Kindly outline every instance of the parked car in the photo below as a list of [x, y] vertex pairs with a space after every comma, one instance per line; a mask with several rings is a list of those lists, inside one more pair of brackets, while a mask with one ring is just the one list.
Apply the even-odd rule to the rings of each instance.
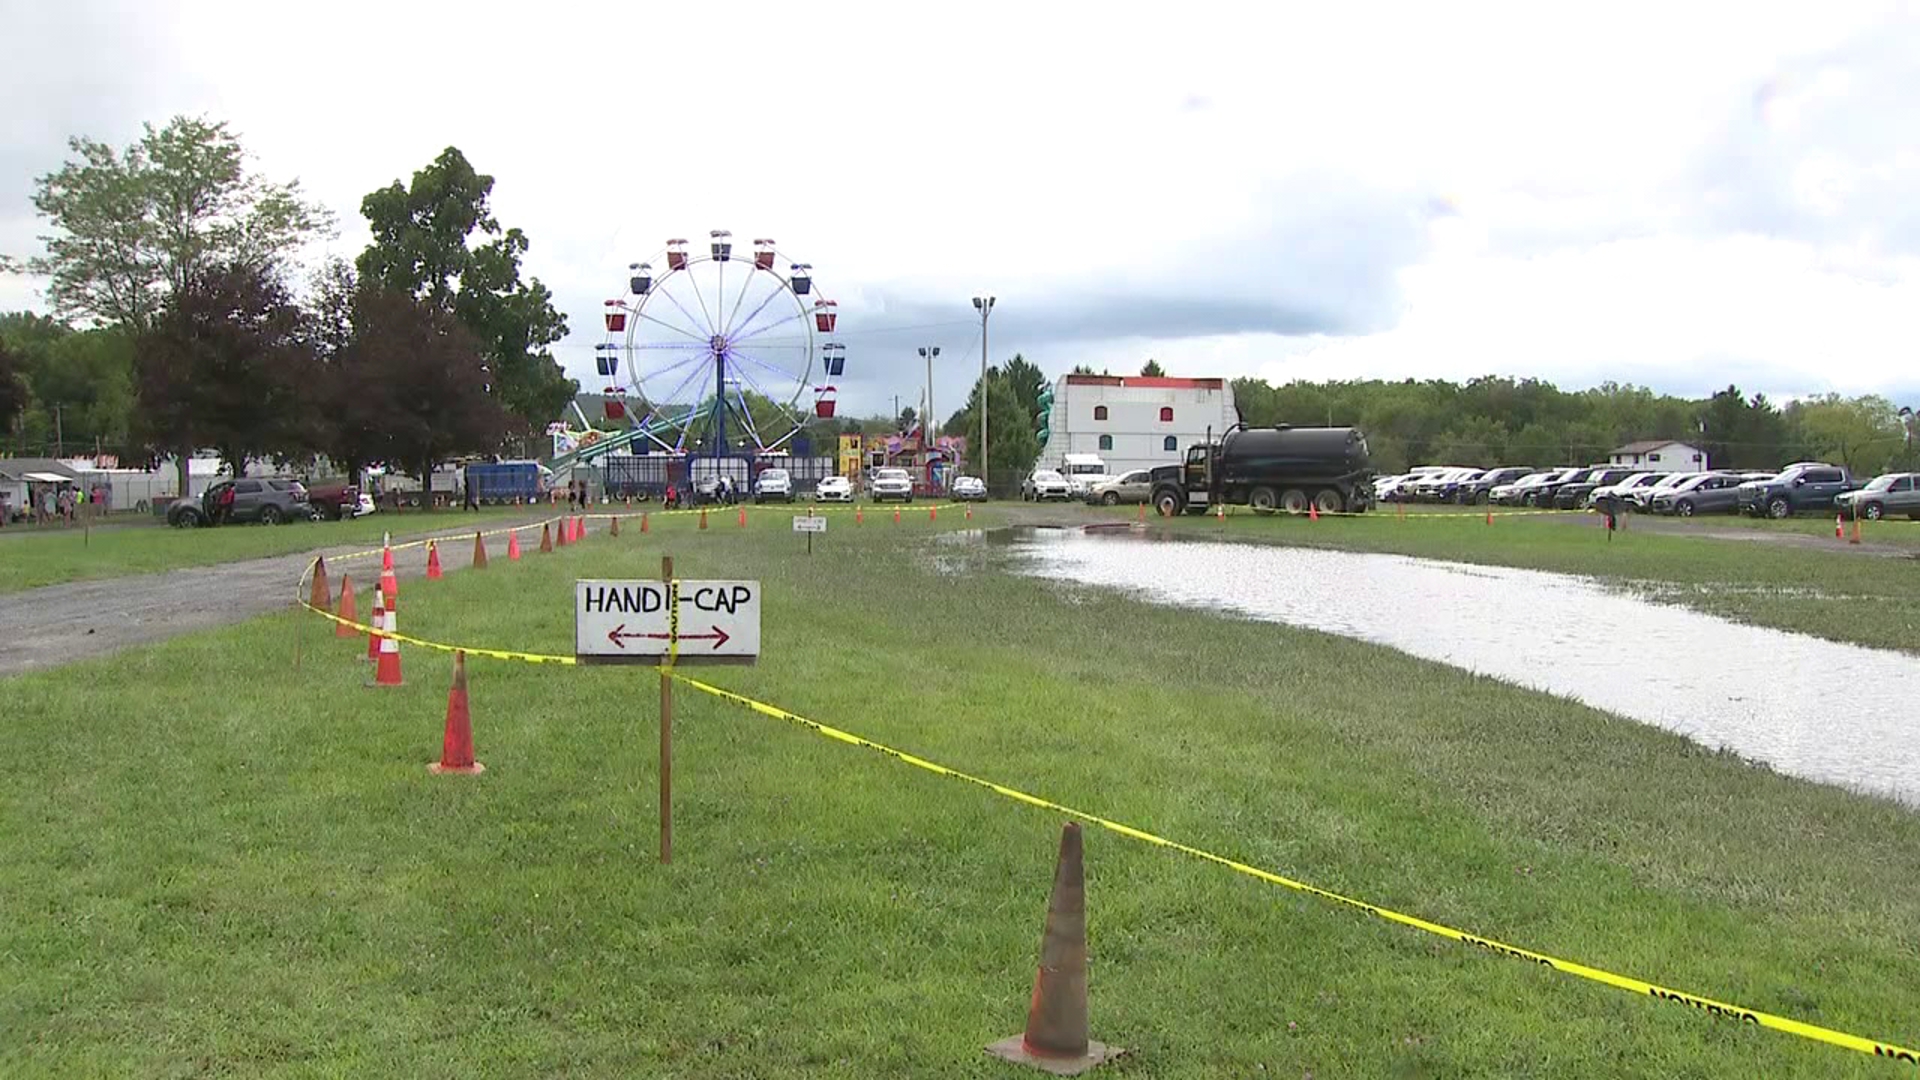
[[1770, 480], [1748, 482], [1740, 486], [1740, 507], [1743, 512], [1781, 519], [1803, 512], [1831, 513], [1835, 509], [1835, 497], [1858, 486], [1846, 468], [1817, 463], [1795, 463]]
[[1702, 514], [1736, 512], [1739, 507], [1740, 487], [1747, 479], [1747, 474], [1717, 472], [1687, 473], [1684, 479], [1667, 489], [1656, 492], [1650, 505], [1654, 513], [1690, 517]]
[[1603, 484], [1589, 493], [1585, 505], [1590, 508], [1604, 508], [1611, 506], [1618, 510], [1634, 509], [1636, 505], [1631, 498], [1632, 491], [1647, 488], [1673, 474], [1657, 472], [1637, 472], [1613, 484]]
[[[360, 516], [362, 512], [362, 494], [357, 486], [346, 482], [329, 482], [308, 487], [308, 499], [314, 520], [338, 520]], [[365, 500], [367, 505], [372, 506], [370, 497]]]
[[1456, 487], [1455, 500], [1463, 505], [1486, 504], [1490, 502], [1493, 489], [1502, 485], [1512, 484], [1537, 471], [1529, 467], [1501, 467], [1486, 470], [1471, 479], [1463, 481]]
[[876, 504], [891, 499], [896, 499], [910, 503], [913, 499], [913, 485], [911, 477], [905, 469], [893, 467], [875, 469], [869, 488], [872, 499]]
[[1658, 475], [1653, 482], [1635, 487], [1624, 493], [1625, 499], [1631, 504], [1633, 509], [1643, 512], [1651, 512], [1653, 499], [1658, 495], [1672, 490], [1676, 486], [1701, 473], [1697, 472], [1674, 472]]
[[1033, 473], [1022, 482], [1022, 501], [1045, 501], [1051, 499], [1066, 501], [1072, 497], [1072, 487], [1063, 475], [1056, 471], [1048, 470], [1041, 470]]
[[1151, 488], [1151, 471], [1146, 468], [1131, 471], [1088, 488], [1085, 499], [1088, 503], [1112, 506], [1124, 503], [1131, 504], [1147, 502]]
[[1586, 506], [1588, 497], [1597, 488], [1614, 484], [1636, 474], [1639, 470], [1628, 467], [1595, 467], [1586, 471], [1585, 475], [1557, 486], [1555, 490], [1553, 504], [1557, 509], [1568, 510], [1582, 509]]
[[954, 479], [951, 488], [951, 496], [957, 501], [987, 501], [988, 495], [984, 481], [978, 477], [968, 476], [959, 476]]
[[835, 475], [822, 479], [816, 487], [815, 496], [819, 502], [845, 502], [850, 503], [853, 499], [853, 490], [851, 482], [847, 477]]
[[1506, 490], [1494, 489], [1492, 501], [1506, 505], [1539, 506], [1544, 495], [1547, 505], [1551, 505], [1552, 493], [1555, 487], [1578, 474], [1581, 470], [1562, 468], [1532, 474], [1523, 478]]
[[780, 468], [766, 468], [761, 473], [754, 483], [753, 498], [757, 505], [769, 500], [776, 500], [791, 503], [795, 501], [795, 494], [791, 477], [788, 470]]
[[1844, 492], [1834, 498], [1839, 513], [1850, 517], [1856, 514], [1870, 520], [1879, 520], [1888, 515], [1905, 513], [1913, 520], [1920, 521], [1920, 473], [1889, 473], [1878, 476], [1856, 491]]
[[256, 521], [271, 525], [311, 518], [313, 511], [305, 487], [295, 480], [243, 478], [211, 484], [200, 500], [178, 499], [168, 508], [167, 522], [176, 527], [190, 527]]

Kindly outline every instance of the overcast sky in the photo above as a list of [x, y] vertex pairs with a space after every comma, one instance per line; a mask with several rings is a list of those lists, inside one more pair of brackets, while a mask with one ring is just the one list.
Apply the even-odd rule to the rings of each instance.
[[[559, 355], [590, 386], [601, 302], [624, 291], [625, 266], [673, 236], [774, 236], [840, 304], [849, 360], [841, 407], [863, 412], [917, 399], [925, 374], [913, 347], [940, 343], [939, 412], [959, 403], [979, 365], [973, 293], [998, 296], [988, 334], [995, 361], [1019, 350], [1054, 375], [1079, 362], [1128, 373], [1152, 355], [1173, 374], [1287, 378], [1541, 376], [1576, 388], [1611, 379], [1696, 395], [1731, 382], [1779, 396], [1880, 390], [1920, 406], [1920, 14], [1893, 3], [1324, 4], [808, 3], [117, 3], [0, 0], [0, 253], [35, 250], [31, 178], [59, 167], [70, 133], [126, 143], [141, 125], [186, 111], [231, 121], [270, 177], [297, 177], [342, 220], [331, 250], [351, 258], [367, 240], [358, 199], [456, 145], [496, 180], [494, 210], [533, 240], [527, 268], [554, 289], [574, 331]], [[42, 306], [33, 281], [0, 278], [0, 309]]]

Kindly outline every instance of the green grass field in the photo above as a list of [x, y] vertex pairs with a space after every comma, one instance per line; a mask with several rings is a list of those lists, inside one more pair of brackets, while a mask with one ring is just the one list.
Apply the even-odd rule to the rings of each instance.
[[[1920, 571], [1920, 557], [1867, 557], [1836, 540], [1828, 547], [1727, 540], [1634, 527], [1631, 522], [1609, 541], [1599, 517], [1586, 515], [1496, 517], [1490, 527], [1479, 514], [1410, 511], [1404, 521], [1391, 512], [1311, 521], [1299, 517], [1258, 515], [1241, 508], [1222, 523], [1211, 517], [1188, 517], [1151, 523], [1199, 537], [1388, 553], [1588, 575], [1610, 580], [1658, 599], [1748, 623], [1876, 647], [1920, 652]], [[1901, 522], [1868, 527], [1878, 543], [1888, 534], [1920, 541], [1920, 527]], [[1126, 508], [1096, 512], [1107, 517], [1133, 518]], [[1757, 529], [1808, 523], [1750, 522]]]
[[[0, 1075], [1021, 1077], [980, 1051], [1024, 1020], [1060, 819], [683, 689], [676, 705], [676, 860], [655, 862], [656, 679], [645, 670], [470, 662], [480, 777], [433, 777], [450, 666], [446, 656], [409, 648], [403, 689], [366, 690], [362, 649], [291, 613], [6, 683], [0, 739]], [[1911, 975], [1920, 947], [1920, 818], [1891, 804], [1777, 776], [1659, 731], [1360, 643], [1006, 575], [999, 548], [929, 542], [938, 526], [836, 519], [810, 559], [780, 516], [696, 534], [689, 519], [403, 590], [403, 631], [468, 644], [566, 653], [576, 576], [655, 576], [664, 549], [684, 577], [756, 576], [766, 585], [765, 655], [758, 667], [709, 671], [710, 680], [947, 764], [1370, 901], [1556, 955], [1868, 1036], [1913, 1043], [1920, 1021]], [[1096, 829], [1087, 834], [1094, 1037], [1134, 1049], [1115, 1076], [1870, 1077], [1901, 1075], [1900, 1066], [1573, 979], [1376, 920]]]
[[511, 519], [525, 519], [546, 512], [544, 508], [489, 508], [478, 513], [438, 512], [380, 513], [349, 521], [291, 523], [283, 526], [239, 525], [199, 529], [175, 529], [143, 522], [96, 529], [89, 536], [80, 528], [46, 528], [0, 532], [0, 594], [62, 582], [107, 578], [302, 552], [329, 545], [376, 543], [389, 529], [397, 536], [465, 525], [476, 521], [496, 525]]

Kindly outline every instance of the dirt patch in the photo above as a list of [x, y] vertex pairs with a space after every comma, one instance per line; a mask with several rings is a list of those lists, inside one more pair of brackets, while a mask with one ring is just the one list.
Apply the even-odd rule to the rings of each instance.
[[[0, 596], [0, 677], [51, 667], [234, 622], [294, 606], [296, 584], [314, 552], [151, 574], [62, 584]], [[427, 555], [423, 546], [395, 552], [397, 574], [403, 579], [424, 576]], [[394, 538], [396, 543], [427, 538], [470, 541], [474, 530], [470, 527], [421, 531]], [[469, 547], [455, 543], [442, 552], [442, 569], [451, 573], [469, 564]], [[367, 559], [348, 567], [361, 582], [357, 591], [372, 597], [365, 571], [378, 563]], [[323, 549], [318, 553], [331, 559], [368, 547], [358, 543]], [[487, 541], [495, 556], [504, 557], [504, 536]], [[508, 528], [510, 523], [492, 522], [490, 528]]]

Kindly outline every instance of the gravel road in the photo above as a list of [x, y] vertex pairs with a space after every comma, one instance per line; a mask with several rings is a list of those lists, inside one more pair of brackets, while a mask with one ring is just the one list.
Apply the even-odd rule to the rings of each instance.
[[[313, 552], [126, 577], [61, 584], [0, 596], [0, 678], [98, 656], [182, 634], [224, 625], [293, 606], [295, 585]], [[469, 541], [468, 545], [452, 544], [442, 551], [443, 570], [450, 573], [468, 565], [472, 526], [394, 536], [395, 544], [429, 537]], [[396, 551], [396, 573], [403, 579], [425, 574], [425, 547]], [[371, 598], [368, 567], [377, 568], [377, 560], [359, 560], [346, 567], [356, 578], [356, 591]], [[363, 543], [320, 550], [330, 559], [367, 547]], [[505, 537], [488, 538], [490, 553], [504, 559]], [[511, 523], [494, 520], [488, 529], [506, 528]], [[337, 588], [339, 569], [331, 570]]]

